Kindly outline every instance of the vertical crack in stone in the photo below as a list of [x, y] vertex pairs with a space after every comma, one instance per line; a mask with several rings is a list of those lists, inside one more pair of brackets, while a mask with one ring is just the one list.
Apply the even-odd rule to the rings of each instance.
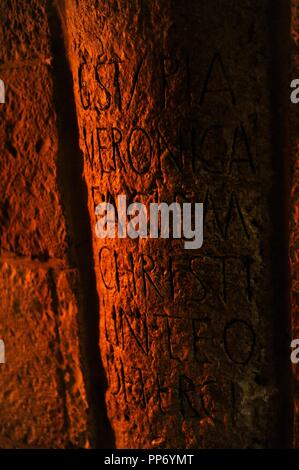
[[289, 358], [289, 342], [291, 325], [290, 302], [289, 294], [290, 290], [290, 278], [288, 260], [290, 200], [290, 178], [288, 122], [287, 104], [289, 99], [288, 94], [288, 71], [290, 44], [289, 36], [290, 16], [289, 6], [283, 1], [269, 3], [270, 35], [269, 41], [271, 61], [269, 69], [269, 80], [271, 97], [270, 106], [272, 151], [273, 157], [273, 170], [275, 177], [269, 208], [273, 222], [273, 234], [271, 238], [272, 264], [270, 271], [272, 275], [273, 303], [274, 309], [273, 314], [274, 336], [275, 346], [274, 350], [278, 393], [276, 423], [276, 434], [274, 438], [274, 447], [284, 448], [292, 447], [292, 424], [293, 420], [291, 378], [291, 366]]
[[65, 374], [62, 352], [61, 351], [61, 342], [59, 330], [59, 303], [53, 269], [51, 267], [47, 272], [48, 284], [50, 288], [52, 308], [55, 316], [55, 328], [56, 342], [52, 345], [54, 353], [56, 358], [57, 364], [57, 375], [59, 391], [59, 395], [62, 397], [63, 409], [63, 417], [64, 419], [62, 431], [68, 433], [70, 423], [67, 405], [66, 391]]
[[61, 195], [68, 222], [71, 249], [69, 255], [71, 259], [78, 267], [80, 275], [79, 304], [79, 325], [81, 346], [81, 358], [83, 373], [89, 404], [89, 423], [91, 435], [91, 446], [101, 448], [114, 448], [114, 437], [107, 416], [105, 401], [106, 380], [99, 349], [99, 302], [97, 292], [92, 251], [91, 228], [87, 205], [87, 189], [82, 176], [83, 170], [83, 161], [79, 146], [77, 122], [73, 93], [73, 82], [67, 59], [60, 16], [55, 4], [49, 0], [48, 7], [49, 25], [51, 30], [53, 61], [53, 76], [55, 89], [54, 96], [58, 121], [59, 143], [58, 176]]

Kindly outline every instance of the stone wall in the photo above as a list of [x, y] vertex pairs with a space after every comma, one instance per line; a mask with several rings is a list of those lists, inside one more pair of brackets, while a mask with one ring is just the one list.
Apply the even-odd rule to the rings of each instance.
[[0, 410], [0, 447], [60, 447], [89, 446], [91, 441], [88, 420], [88, 405], [80, 347], [79, 319], [83, 317], [80, 296], [80, 274], [72, 252], [76, 239], [71, 233], [66, 215], [68, 210], [66, 197], [62, 201], [62, 177], [58, 173], [61, 163], [67, 156], [62, 150], [58, 109], [55, 104], [55, 76], [50, 23], [51, 9], [46, 1], [34, 1], [21, 2], [5, 0], [0, 5], [1, 31], [0, 74], [6, 86], [6, 103], [1, 105], [1, 164], [1, 216], [1, 243], [0, 274], [1, 278], [0, 335], [5, 343], [6, 363], [1, 365]]
[[100, 348], [109, 383], [107, 398], [108, 413], [119, 447], [263, 447], [275, 444], [277, 427], [282, 426], [278, 409], [285, 404], [281, 394], [277, 352], [276, 316], [282, 319], [284, 313], [275, 301], [275, 287], [279, 276], [273, 275], [273, 248], [279, 245], [273, 230], [281, 214], [273, 217], [271, 204], [275, 204], [274, 192], [281, 190], [280, 177], [274, 162], [274, 130], [271, 113], [269, 76], [272, 71], [270, 2], [199, 2], [195, 1], [105, 2], [82, 1], [78, 4], [69, 0], [64, 13], [69, 59], [74, 79], [74, 90], [80, 135], [80, 147], [84, 155], [84, 175], [88, 189], [88, 206], [92, 225], [96, 223], [95, 206], [100, 201], [114, 202], [119, 194], [125, 194], [128, 201], [153, 202], [200, 201], [205, 203], [204, 246], [199, 251], [184, 250], [182, 241], [142, 239], [92, 240], [100, 304]]
[[[5, 341], [6, 363], [0, 365], [1, 378], [0, 447], [82, 447], [173, 448], [289, 447], [293, 440], [288, 298], [287, 234], [290, 171], [285, 167], [288, 155], [285, 95], [277, 91], [287, 88], [289, 13], [285, 3], [266, 0], [215, 1], [180, 0], [89, 0], [29, 1], [3, 0], [0, 7], [1, 26], [0, 77], [6, 84], [6, 104], [0, 104], [2, 145], [0, 234], [1, 244], [1, 275], [0, 337]], [[95, 237], [95, 205], [104, 201], [116, 204], [118, 194], [126, 195], [129, 202], [205, 202], [204, 244], [200, 250], [184, 250], [183, 240], [157, 239], [130, 239], [100, 240]], [[296, 285], [294, 280], [293, 313], [296, 306]], [[292, 273], [296, 267], [295, 241]], [[296, 188], [293, 206], [296, 213]]]

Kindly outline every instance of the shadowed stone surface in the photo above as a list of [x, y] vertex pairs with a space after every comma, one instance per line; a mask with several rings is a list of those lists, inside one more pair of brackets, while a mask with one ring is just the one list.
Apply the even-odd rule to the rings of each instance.
[[1, 293], [0, 336], [5, 339], [6, 364], [1, 366], [1, 447], [52, 447], [87, 446], [87, 440], [85, 416], [86, 410], [86, 400], [78, 357], [79, 350], [78, 341], [76, 300], [72, 291], [73, 286], [71, 280], [75, 275], [64, 271], [53, 272], [41, 267], [13, 260], [1, 263]]

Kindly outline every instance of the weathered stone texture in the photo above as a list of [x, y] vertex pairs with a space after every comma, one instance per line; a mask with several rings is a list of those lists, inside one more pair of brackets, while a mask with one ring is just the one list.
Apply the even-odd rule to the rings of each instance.
[[129, 202], [205, 202], [205, 228], [203, 248], [196, 251], [184, 250], [181, 240], [94, 240], [94, 257], [100, 301], [100, 348], [109, 382], [106, 398], [109, 415], [119, 447], [213, 448], [218, 447], [266, 447], [274, 443], [278, 397], [274, 357], [273, 292], [271, 269], [271, 240], [273, 229], [270, 214], [272, 188], [279, 176], [274, 172], [272, 161], [269, 83], [270, 35], [268, 21], [269, 1], [124, 1], [67, 0], [64, 15], [70, 65], [72, 70], [80, 136], [80, 146], [84, 155], [84, 175], [88, 186], [90, 219], [95, 226], [95, 205], [102, 201], [114, 202], [119, 194], [125, 194]]
[[1, 46], [0, 59], [0, 63], [4, 64], [8, 62], [40, 60], [41, 61], [49, 60], [51, 58], [50, 35], [49, 25], [47, 21], [47, 6], [50, 3], [45, 0], [28, 0], [24, 1], [10, 0], [2, 0], [0, 6], [0, 15], [1, 19], [0, 30], [0, 40]]
[[[69, 275], [64, 272], [54, 272], [33, 263], [27, 265], [17, 260], [1, 262], [1, 295], [0, 336], [5, 339], [6, 353], [6, 364], [1, 366], [1, 441], [1, 447], [55, 447], [84, 446], [86, 442], [84, 415], [86, 404], [78, 358], [78, 354], [77, 307], [68, 279]], [[60, 304], [55, 304], [56, 295]], [[57, 280], [57, 288], [53, 283]], [[56, 293], [51, 289], [57, 289]]]
[[[273, 2], [269, 0], [56, 0], [0, 1], [0, 77], [6, 83], [6, 103], [0, 106], [0, 178], [0, 339], [5, 340], [6, 364], [0, 364], [0, 447], [89, 447], [106, 443], [110, 438], [102, 401], [107, 376], [106, 406], [117, 448], [202, 448], [269, 447], [279, 445], [285, 431], [290, 432], [291, 422], [281, 426], [288, 390], [280, 371], [289, 365], [289, 357], [278, 357], [277, 341], [286, 336], [284, 316], [286, 284], [280, 301], [281, 260], [273, 248], [280, 249], [274, 194], [281, 190], [280, 158], [274, 126], [273, 85], [274, 30], [270, 31]], [[104, 201], [114, 203], [120, 193], [130, 202], [204, 202], [204, 246], [198, 250], [184, 250], [183, 240], [123, 239], [97, 240], [93, 229], [93, 253], [89, 247], [90, 227], [95, 228], [95, 204]], [[294, 161], [290, 253], [292, 272], [292, 303], [293, 337], [298, 336], [297, 311], [298, 178], [297, 163], [297, 128], [292, 135]], [[295, 367], [294, 436], [298, 436], [298, 373]], [[293, 0], [293, 39], [298, 42], [297, 0]], [[61, 16], [67, 55], [63, 48], [58, 12]], [[294, 70], [299, 70], [296, 49], [293, 55]], [[99, 342], [95, 324], [99, 316]], [[71, 107], [75, 98], [76, 116]]]
[[90, 445], [90, 434], [87, 423], [88, 406], [81, 368], [81, 346], [79, 340], [79, 274], [69, 260], [72, 238], [66, 223], [58, 185], [57, 168], [58, 158], [64, 158], [59, 149], [58, 126], [54, 98], [53, 68], [51, 64], [51, 45], [48, 20], [49, 1], [2, 1], [0, 6], [1, 30], [0, 75], [6, 86], [6, 102], [0, 106], [1, 177], [0, 200], [0, 240], [1, 244], [0, 269], [0, 337], [5, 341], [6, 363], [0, 366], [1, 383], [0, 438], [0, 447], [85, 447]]
[[6, 103], [1, 108], [1, 119], [4, 124], [0, 129], [2, 148], [1, 171], [1, 249], [5, 252], [12, 252], [18, 255], [29, 256], [42, 259], [52, 258], [65, 259], [67, 255], [66, 224], [62, 212], [57, 183], [56, 161], [58, 152], [58, 138], [54, 105], [53, 100], [53, 83], [50, 69], [43, 65], [23, 67], [5, 69], [1, 70], [1, 76], [6, 84]]

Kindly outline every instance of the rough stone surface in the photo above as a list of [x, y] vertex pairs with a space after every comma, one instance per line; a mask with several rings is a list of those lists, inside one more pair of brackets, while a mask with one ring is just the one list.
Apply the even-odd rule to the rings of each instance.
[[[290, 240], [292, 336], [298, 338], [298, 131], [295, 124], [291, 133], [292, 148], [283, 151], [285, 109], [276, 91], [289, 88], [281, 79], [280, 59], [288, 54], [277, 45], [287, 36], [273, 18], [283, 25], [287, 2], [264, 0], [79, 0], [2, 0], [0, 6], [0, 77], [6, 84], [6, 103], [0, 106], [0, 178], [0, 338], [5, 341], [6, 364], [0, 364], [0, 447], [80, 447], [113, 446], [128, 448], [248, 448], [286, 446], [293, 436], [293, 447], [298, 447], [299, 426], [298, 369], [293, 368], [294, 402], [291, 401], [287, 299], [286, 232], [288, 214], [283, 159], [293, 155], [289, 170], [292, 175]], [[94, 233], [96, 204], [103, 201], [115, 203], [119, 194], [126, 195], [128, 202], [205, 202], [204, 245], [200, 250], [184, 250], [183, 240], [143, 239], [97, 240]], [[298, 72], [298, 0], [292, 0], [293, 73]]]
[[1, 248], [2, 252], [12, 252], [21, 256], [30, 256], [42, 259], [52, 258], [65, 259], [67, 254], [66, 224], [62, 211], [57, 183], [56, 159], [58, 152], [58, 136], [56, 126], [56, 119], [53, 101], [53, 83], [50, 69], [43, 65], [1, 70], [1, 75], [6, 85], [6, 103], [1, 108], [1, 119], [3, 123], [0, 130], [2, 147], [1, 172]]
[[205, 230], [203, 248], [196, 251], [184, 250], [182, 241], [139, 239], [93, 240], [98, 290], [100, 299], [100, 348], [109, 383], [106, 399], [108, 411], [118, 447], [170, 448], [263, 447], [274, 445], [279, 395], [274, 346], [275, 340], [273, 320], [275, 313], [271, 267], [271, 239], [273, 231], [270, 207], [273, 188], [279, 176], [272, 164], [271, 124], [269, 90], [270, 35], [268, 19], [270, 2], [266, 1], [159, 1], [143, 2], [83, 0], [79, 3], [67, 0], [64, 14], [70, 64], [72, 70], [80, 136], [80, 146], [84, 156], [84, 175], [88, 188], [88, 206], [93, 227], [96, 222], [94, 206], [101, 201], [114, 202], [119, 194], [125, 194], [129, 202], [205, 202]]
[[78, 332], [76, 328], [77, 316], [76, 300], [73, 296], [68, 272], [53, 271], [32, 262], [27, 264], [16, 259], [1, 262], [1, 293], [0, 336], [5, 339], [6, 364], [1, 365], [1, 447], [54, 447], [85, 446], [87, 437], [84, 418], [86, 401], [78, 359]]
[[80, 288], [79, 274], [70, 255], [73, 238], [68, 228], [61, 199], [57, 171], [59, 158], [65, 158], [59, 151], [58, 120], [55, 107], [54, 72], [51, 62], [51, 47], [47, 6], [49, 2], [39, 1], [20, 2], [16, 1], [3, 1], [0, 6], [1, 30], [0, 75], [6, 86], [6, 103], [0, 105], [1, 124], [0, 129], [1, 154], [0, 171], [1, 178], [0, 201], [0, 241], [1, 245], [0, 262], [0, 337], [5, 342], [6, 363], [0, 365], [1, 385], [0, 436], [0, 447], [90, 447], [90, 433], [88, 423], [88, 404], [81, 366], [81, 350], [79, 326], [80, 308]]
[[16, 0], [2, 0], [0, 6], [0, 15], [1, 19], [0, 30], [0, 42], [2, 46], [0, 54], [0, 63], [5, 64], [9, 62], [20, 62], [27, 61], [31, 62], [35, 60], [44, 61], [51, 59], [50, 34], [49, 25], [47, 21], [47, 0], [26, 0], [26, 2], [20, 2]]

